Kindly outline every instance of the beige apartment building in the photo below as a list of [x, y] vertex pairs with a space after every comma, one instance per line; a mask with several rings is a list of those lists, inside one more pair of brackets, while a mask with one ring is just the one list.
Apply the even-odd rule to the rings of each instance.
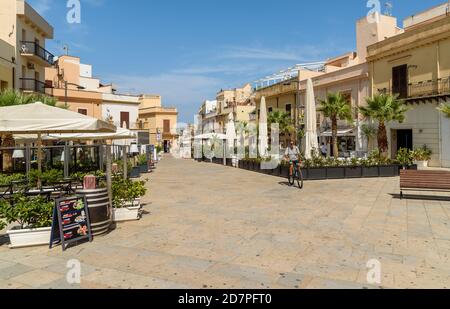
[[139, 120], [139, 129], [148, 131], [150, 135], [150, 144], [162, 146], [167, 153], [175, 143], [178, 136], [177, 131], [178, 113], [177, 109], [173, 107], [164, 107], [162, 104], [162, 97], [158, 95], [143, 95], [140, 97]]
[[450, 121], [446, 118], [436, 109], [441, 102], [450, 102], [450, 5], [446, 3], [410, 17], [404, 20], [404, 33], [372, 45], [368, 47], [368, 60], [370, 71], [370, 87], [373, 93], [385, 93], [398, 94], [408, 105], [409, 109], [404, 123], [391, 123], [388, 127], [388, 134], [391, 157], [395, 157], [397, 152], [400, 148], [417, 148], [425, 145], [434, 151], [430, 165], [434, 167], [450, 167]]
[[62, 56], [56, 61], [54, 66], [45, 70], [47, 89], [47, 94], [57, 97], [60, 105], [67, 105], [70, 110], [96, 118], [109, 121], [118, 127], [122, 127], [133, 130], [138, 128], [140, 97], [135, 95], [121, 94], [116, 93], [116, 87], [111, 84], [102, 84], [100, 80], [93, 77], [92, 69], [92, 65], [80, 63], [80, 57], [68, 56]]
[[222, 90], [218, 93], [216, 98], [217, 104], [216, 113], [217, 111], [216, 120], [216, 126], [220, 132], [224, 132], [230, 114], [233, 113], [235, 122], [249, 122], [251, 113], [255, 112], [255, 107], [252, 103], [251, 98], [253, 94], [253, 88], [251, 84], [247, 84], [242, 87], [233, 89], [226, 90]]
[[27, 92], [34, 92], [45, 93], [45, 68], [50, 67], [54, 62], [54, 56], [44, 48], [47, 39], [53, 39], [53, 27], [28, 4], [23, 0], [0, 0], [0, 80], [2, 89], [11, 88], [18, 89]]
[[[363, 119], [358, 112], [358, 107], [365, 103], [367, 97], [371, 95], [369, 84], [369, 67], [366, 61], [367, 46], [402, 32], [397, 26], [397, 21], [395, 17], [380, 15], [374, 15], [378, 22], [372, 23], [365, 17], [356, 22], [356, 51], [348, 53], [326, 60], [322, 67], [312, 69], [300, 69], [296, 77], [280, 81], [272, 85], [257, 89], [255, 99], [259, 116], [261, 97], [265, 96], [268, 113], [277, 110], [286, 112], [291, 115], [294, 124], [297, 118], [300, 128], [304, 125], [303, 121], [306, 92], [307, 80], [312, 78], [316, 99], [316, 104], [319, 106], [321, 100], [325, 100], [328, 93], [337, 92], [343, 94], [354, 111], [355, 124], [339, 121], [338, 125], [339, 151], [340, 156], [349, 156], [353, 153], [368, 151], [368, 145], [363, 136], [360, 129], [363, 123]], [[320, 142], [328, 145], [328, 154], [333, 153], [331, 142], [331, 122], [318, 112], [317, 123]], [[286, 139], [294, 139], [297, 137], [289, 135]]]

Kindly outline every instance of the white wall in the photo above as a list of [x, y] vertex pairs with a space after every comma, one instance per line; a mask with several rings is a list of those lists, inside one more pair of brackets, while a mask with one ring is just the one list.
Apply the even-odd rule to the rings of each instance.
[[[439, 123], [440, 113], [437, 109], [437, 104], [422, 104], [418, 105], [409, 105], [410, 110], [406, 114], [405, 122], [401, 124], [395, 122], [387, 126], [388, 132], [389, 145], [391, 145], [391, 129], [413, 129], [413, 148], [419, 148], [425, 145], [432, 150], [433, 154], [430, 162], [430, 166], [435, 167], [440, 167], [440, 152]], [[391, 153], [391, 148], [388, 152]]]

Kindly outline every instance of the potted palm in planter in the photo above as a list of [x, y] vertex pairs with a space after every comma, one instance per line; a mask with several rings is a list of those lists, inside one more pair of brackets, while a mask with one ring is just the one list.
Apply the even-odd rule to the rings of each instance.
[[114, 179], [112, 184], [113, 204], [114, 220], [115, 222], [138, 220], [139, 218], [139, 213], [141, 206], [140, 198], [146, 194], [145, 181], [133, 181], [129, 179], [125, 179], [118, 177]]
[[50, 241], [51, 228], [54, 203], [48, 201], [43, 197], [27, 197], [20, 195], [13, 196], [12, 204], [6, 201], [0, 201], [0, 225], [13, 224], [18, 224], [10, 230], [7, 231], [10, 241], [10, 248], [16, 248], [43, 245], [48, 245]]
[[413, 163], [419, 167], [417, 168], [427, 168], [429, 164], [430, 159], [431, 161], [432, 151], [425, 145], [422, 147], [417, 149], [412, 152], [412, 160], [415, 162]]

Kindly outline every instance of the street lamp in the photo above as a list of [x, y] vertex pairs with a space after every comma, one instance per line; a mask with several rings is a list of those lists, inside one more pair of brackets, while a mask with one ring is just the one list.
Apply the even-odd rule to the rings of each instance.
[[78, 90], [82, 90], [86, 89], [85, 87], [72, 83], [70, 83], [66, 81], [64, 81], [65, 87], [65, 108], [69, 107], [68, 106], [68, 85], [76, 86]]

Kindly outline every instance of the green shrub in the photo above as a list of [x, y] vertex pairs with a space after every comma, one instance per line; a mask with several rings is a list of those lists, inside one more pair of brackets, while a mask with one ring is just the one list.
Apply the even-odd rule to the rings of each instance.
[[31, 170], [29, 176], [30, 183], [36, 185], [37, 183], [38, 178], [40, 178], [43, 185], [51, 184], [56, 182], [64, 177], [64, 174], [62, 170], [52, 169], [40, 173], [38, 170]]
[[148, 161], [147, 160], [147, 154], [142, 154], [140, 155], [139, 155], [137, 159], [138, 163], [138, 165], [142, 166], [143, 165], [147, 165]]
[[147, 191], [146, 186], [145, 188], [146, 181], [134, 181], [130, 179], [124, 179], [121, 177], [114, 177], [112, 184], [113, 207], [120, 208], [124, 207], [126, 203], [132, 202], [136, 199], [141, 197], [145, 195]]
[[408, 166], [412, 165], [413, 161], [413, 152], [408, 149], [404, 148], [402, 148], [398, 151], [397, 156], [397, 158], [396, 159], [399, 164], [403, 166]]
[[415, 161], [427, 161], [431, 160], [432, 152], [425, 144], [423, 147], [415, 149], [412, 153], [412, 159]]
[[1, 225], [9, 224], [17, 222], [22, 229], [27, 228], [35, 228], [50, 227], [52, 223], [52, 219], [54, 203], [52, 202], [48, 202], [45, 198], [40, 196], [36, 197], [28, 197], [21, 195], [17, 195], [13, 197], [13, 205], [5, 201], [0, 202], [0, 218], [3, 223]]
[[0, 185], [9, 185], [14, 181], [20, 181], [25, 179], [25, 175], [21, 174], [14, 174], [10, 175], [0, 174]]

